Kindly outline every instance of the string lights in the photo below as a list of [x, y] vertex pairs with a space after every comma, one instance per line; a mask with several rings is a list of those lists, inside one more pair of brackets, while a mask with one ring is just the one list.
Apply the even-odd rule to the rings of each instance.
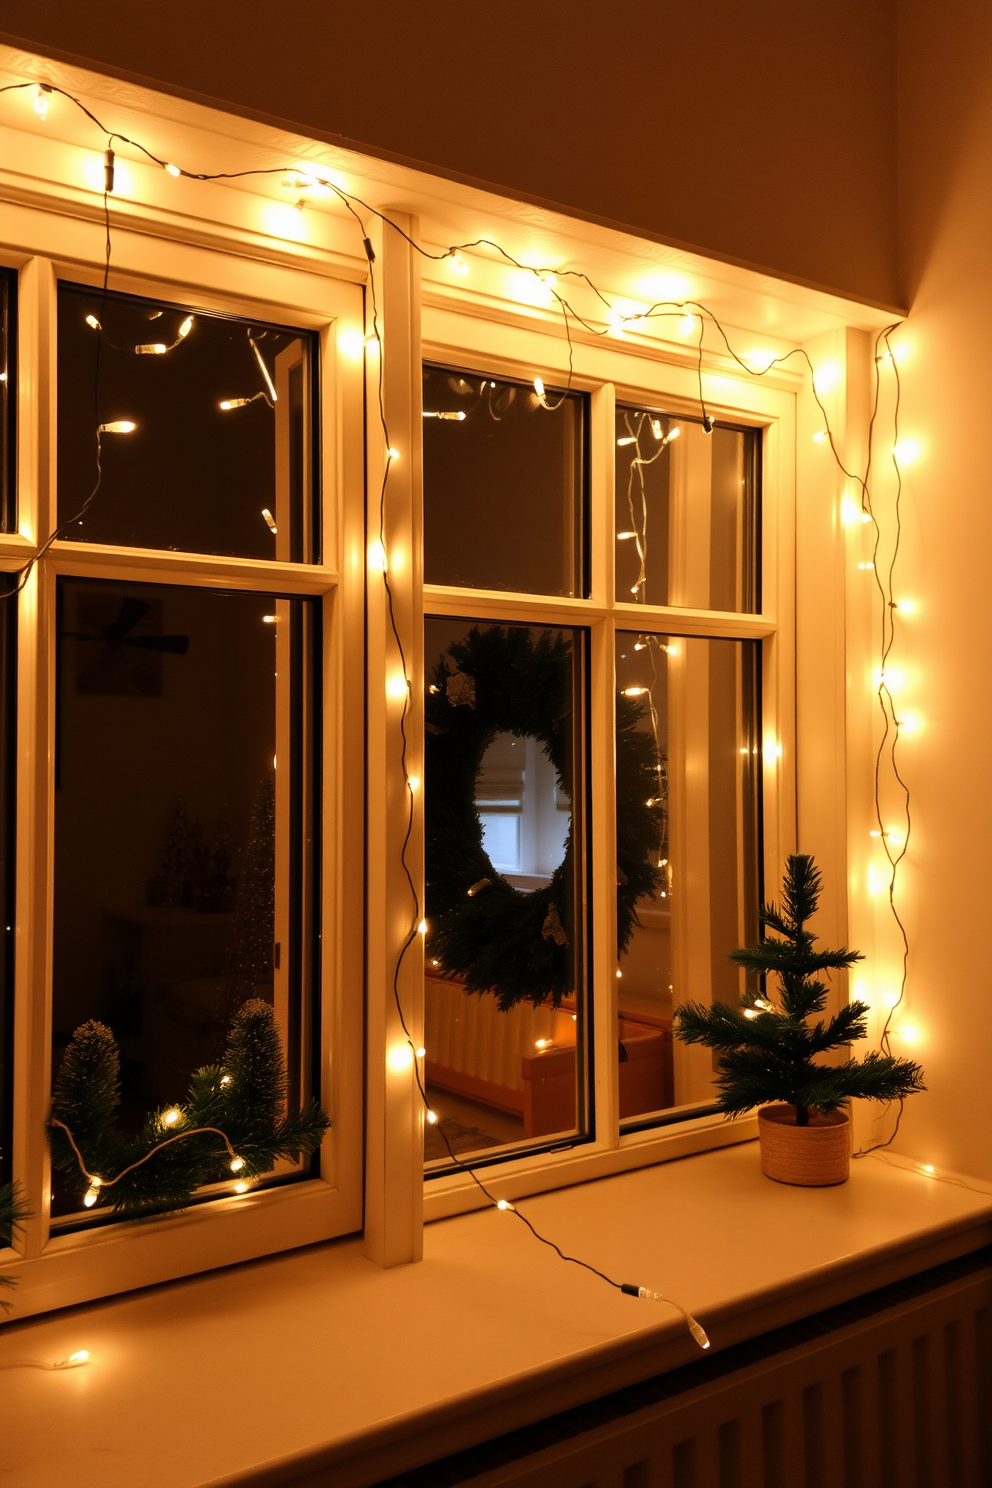
[[[423, 917], [418, 890], [406, 858], [414, 821], [414, 790], [407, 765], [411, 677], [395, 614], [386, 561], [385, 510], [388, 478], [399, 453], [390, 441], [385, 411], [374, 253], [361, 211], [377, 218], [427, 260], [448, 260], [453, 271], [464, 276], [471, 270], [465, 251], [487, 249], [514, 268], [534, 276], [561, 315], [568, 353], [567, 385], [557, 400], [549, 399], [542, 377], [533, 378], [534, 394], [541, 408], [554, 412], [570, 393], [573, 379], [572, 324], [597, 337], [616, 335], [666, 317], [675, 319], [679, 335], [696, 341], [696, 375], [702, 428], [710, 434], [716, 423], [706, 406], [703, 387], [704, 338], [708, 326], [714, 330], [731, 360], [749, 376], [763, 377], [795, 356], [806, 364], [824, 427], [813, 438], [828, 445], [839, 470], [861, 491], [861, 517], [873, 530], [872, 560], [858, 565], [873, 576], [882, 609], [881, 669], [876, 694], [884, 728], [875, 761], [875, 815], [889, 867], [888, 900], [903, 943], [902, 977], [880, 1039], [887, 1053], [892, 1018], [904, 997], [908, 971], [908, 939], [896, 905], [898, 871], [908, 849], [912, 825], [909, 790], [899, 768], [897, 749], [905, 724], [896, 711], [885, 669], [896, 641], [896, 615], [909, 612], [893, 589], [901, 528], [902, 466], [920, 453], [915, 441], [899, 439], [899, 371], [890, 341], [895, 325], [881, 331], [875, 341], [875, 396], [869, 438], [868, 464], [863, 477], [846, 468], [837, 450], [813, 365], [804, 347], [761, 358], [758, 366], [736, 352], [718, 318], [704, 305], [686, 297], [655, 301], [646, 309], [623, 312], [580, 270], [523, 264], [493, 239], [483, 237], [433, 253], [423, 248], [386, 215], [319, 173], [307, 174], [283, 166], [227, 172], [192, 172], [155, 154], [141, 142], [107, 128], [77, 97], [54, 85], [26, 83], [5, 86], [0, 93], [34, 88], [34, 110], [45, 119], [53, 93], [66, 98], [89, 118], [106, 139], [104, 162], [104, 212], [107, 234], [102, 294], [106, 296], [110, 262], [109, 198], [115, 187], [115, 140], [130, 146], [174, 178], [206, 181], [279, 175], [291, 190], [320, 189], [334, 195], [360, 231], [369, 269], [371, 325], [363, 340], [378, 350], [378, 414], [386, 454], [379, 498], [379, 533], [369, 550], [369, 569], [382, 572], [390, 626], [403, 674], [393, 694], [400, 702], [401, 766], [408, 789], [408, 824], [400, 856], [413, 903], [410, 927], [393, 966], [392, 993], [428, 1122], [436, 1125], [417, 1062], [426, 1051], [411, 1038], [399, 993], [399, 975], [407, 954], [422, 934]], [[894, 545], [884, 578], [877, 569], [881, 532], [871, 501], [871, 436], [879, 410], [881, 369], [895, 376], [895, 434], [891, 457], [896, 480]], [[642, 604], [647, 575], [646, 514], [643, 472], [680, 433], [677, 426], [663, 436], [659, 420], [644, 413], [622, 442], [636, 445], [627, 488], [631, 527], [617, 534], [618, 541], [635, 541], [639, 559], [638, 580], [631, 591]], [[643, 1287], [617, 1282], [583, 1260], [565, 1254], [508, 1201], [495, 1198], [470, 1166], [456, 1157], [442, 1125], [438, 1127], [453, 1165], [468, 1176], [497, 1211], [514, 1213], [539, 1241], [627, 1295], [663, 1303], [680, 1311], [697, 1343], [708, 1348], [705, 1332], [681, 1305]], [[35, 563], [72, 523], [80, 520], [101, 487], [101, 435], [131, 433], [137, 426], [130, 420], [114, 420], [97, 426], [97, 483], [75, 518], [58, 529], [17, 574], [17, 583], [5, 596], [18, 593]], [[902, 791], [904, 830], [897, 840], [882, 819], [882, 768]], [[261, 397], [275, 404], [278, 392], [251, 331], [248, 338], [267, 392], [220, 403], [224, 411], [242, 408]], [[600, 313], [596, 319], [580, 313], [562, 290], [562, 281], [572, 281], [592, 294]], [[658, 448], [642, 456], [639, 442], [645, 423]], [[136, 353], [159, 355], [171, 348], [164, 342], [135, 348]], [[425, 413], [425, 417], [461, 421], [465, 413]], [[261, 514], [274, 534], [277, 525], [267, 508]], [[102, 341], [103, 333], [98, 318], [86, 317]], [[651, 647], [652, 665], [657, 637], [639, 638]], [[650, 692], [645, 688], [626, 688], [628, 697]], [[180, 329], [179, 341], [190, 332], [192, 317]], [[485, 879], [468, 891], [477, 893], [487, 883]], [[95, 1190], [101, 1179], [90, 1178]]]

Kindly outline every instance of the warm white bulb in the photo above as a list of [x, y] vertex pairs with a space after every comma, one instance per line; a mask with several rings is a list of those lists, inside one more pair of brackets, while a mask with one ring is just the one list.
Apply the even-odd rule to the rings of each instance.
[[464, 274], [468, 274], [470, 266], [460, 251], [452, 251], [449, 255], [452, 268], [457, 272]]
[[246, 406], [252, 401], [247, 398], [225, 399], [219, 403], [220, 409], [225, 411]]
[[181, 1120], [181, 1112], [177, 1109], [173, 1108], [163, 1113], [162, 1120], [163, 1125], [170, 1127], [175, 1126]]
[[545, 386], [542, 379], [536, 376], [533, 380], [533, 387], [539, 399], [543, 399], [545, 396]]
[[415, 1052], [418, 1058], [424, 1058], [426, 1054], [426, 1047], [422, 1045], [418, 1046]]
[[277, 621], [277, 616], [273, 614], [267, 614], [262, 616], [263, 623], [270, 624], [275, 624]]
[[899, 464], [907, 465], [913, 463], [920, 455], [920, 445], [917, 440], [910, 438], [905, 438], [898, 441], [893, 448], [892, 455]]
[[936, 1170], [934, 1165], [930, 1164], [923, 1164], [921, 1170], [929, 1174], [933, 1174]]
[[228, 1075], [223, 1075], [220, 1081], [220, 1085], [223, 1087], [229, 1085], [231, 1082], [231, 1077]]
[[508, 1201], [502, 1199], [497, 1202], [496, 1206], [498, 1210], [506, 1212], [513, 1212], [513, 1205]]
[[95, 1205], [97, 1198], [97, 1193], [95, 1189], [89, 1188], [85, 1194], [83, 1200], [84, 1206], [88, 1208], [92, 1207]]
[[248, 1191], [249, 1186], [247, 1182], [243, 1181], [238, 1181], [233, 1185], [233, 1189], [236, 1194], [243, 1194]]
[[107, 433], [124, 434], [132, 432], [136, 429], [137, 425], [135, 422], [127, 420], [118, 420], [99, 425], [98, 433]]
[[623, 974], [621, 969], [617, 968], [615, 975], [617, 979], [622, 979]]
[[748, 1008], [743, 1010], [744, 1017], [748, 1019], [755, 1019], [758, 1015], [758, 1011], [753, 1008]]
[[617, 540], [619, 541], [628, 540], [636, 538], [637, 532], [627, 530], [617, 533]]
[[679, 328], [684, 337], [693, 334], [696, 323], [696, 318], [692, 313], [686, 312], [681, 318], [679, 322]]
[[91, 1187], [98, 1189], [103, 1186], [103, 1179], [97, 1176], [92, 1176], [90, 1179], [90, 1183]]
[[387, 569], [386, 555], [383, 543], [379, 539], [369, 545], [368, 554], [368, 565], [373, 571], [385, 573]]
[[47, 117], [50, 101], [50, 90], [43, 85], [39, 85], [34, 101], [34, 110], [40, 119], [45, 120]]
[[422, 918], [418, 925], [418, 933], [425, 937], [428, 928], [426, 919]]
[[266, 524], [274, 536], [277, 532], [277, 526], [274, 517], [268, 508], [263, 508], [261, 514]]
[[81, 1349], [70, 1355], [67, 1361], [69, 1365], [81, 1365], [88, 1361], [90, 1356], [89, 1351], [85, 1349]]
[[429, 1108], [426, 1113], [426, 1119], [428, 1123], [433, 1125], [438, 1123], [438, 1118], [436, 1113]]
[[618, 438], [616, 442], [618, 447], [622, 447], [636, 444], [636, 436], [623, 436], [625, 437]]
[[231, 1171], [236, 1173], [241, 1171], [245, 1165], [245, 1160], [237, 1155], [230, 1162], [229, 1166]]
[[135, 353], [139, 355], [161, 355], [167, 353], [168, 347], [162, 343], [147, 343], [135, 346]]
[[400, 699], [406, 697], [408, 693], [409, 685], [405, 677], [401, 674], [397, 674], [387, 680], [386, 687], [386, 692], [389, 697], [396, 699]]
[[409, 776], [407, 784], [411, 792], [415, 792], [419, 789], [420, 783], [419, 777], [415, 776]]
[[392, 462], [396, 461], [400, 458], [399, 451], [391, 445], [387, 450], [388, 459]]
[[178, 339], [185, 339], [191, 330], [194, 322], [194, 316], [188, 316], [179, 327], [178, 334]]
[[623, 689], [623, 696], [633, 697], [642, 696], [648, 692], [647, 687], [637, 686], [632, 686]]
[[680, 437], [681, 430], [680, 426], [675, 426], [669, 430], [669, 431], [664, 443], [671, 443]]
[[813, 436], [813, 442], [820, 444], [828, 441], [828, 433], [822, 430], [817, 432]]
[[544, 1049], [551, 1046], [553, 1041], [547, 1038], [540, 1038], [535, 1041], [535, 1047], [539, 1049]]
[[94, 315], [88, 314], [85, 318], [85, 323], [95, 330], [100, 330], [101, 326], [100, 323]]
[[181, 171], [179, 167], [172, 163], [166, 163], [164, 167], [165, 171], [173, 177], [178, 177], [181, 175]]

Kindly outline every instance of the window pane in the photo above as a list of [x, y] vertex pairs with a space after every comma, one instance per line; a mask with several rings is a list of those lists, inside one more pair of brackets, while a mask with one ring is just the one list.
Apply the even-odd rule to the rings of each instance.
[[616, 417], [616, 582], [619, 601], [754, 613], [760, 607], [756, 585], [756, 550], [760, 433], [719, 425], [707, 434], [701, 422], [632, 407], [618, 407]]
[[17, 531], [16, 494], [16, 433], [15, 410], [16, 366], [16, 295], [17, 277], [15, 271], [0, 269], [0, 531]]
[[[185, 1097], [191, 1073], [220, 1056], [231, 1018], [245, 1000], [259, 996], [274, 1005], [285, 1045], [293, 1102], [308, 1088], [313, 927], [313, 808], [310, 765], [315, 614], [311, 601], [179, 587], [64, 579], [59, 581], [58, 731], [56, 769], [53, 1063], [79, 1024], [95, 1018], [113, 1029], [122, 1055], [122, 1128], [136, 1131], [150, 1110]], [[65, 1215], [76, 1202], [62, 1177], [55, 1174], [54, 1213]]]
[[628, 633], [617, 633], [617, 779], [619, 994], [620, 1113], [622, 1120], [712, 1097], [712, 1059], [708, 1050], [672, 1043], [671, 1024], [673, 1009], [686, 1000], [735, 1004], [742, 982], [728, 952], [757, 936], [759, 799], [760, 766], [757, 725], [758, 650], [753, 642]]
[[[95, 424], [126, 419], [138, 425], [132, 433], [104, 435], [102, 478], [97, 498], [65, 536], [78, 541], [291, 561], [313, 561], [310, 416], [313, 337], [307, 333], [118, 294], [102, 297], [98, 290], [59, 284], [58, 454], [60, 523], [69, 523], [78, 514], [97, 482]], [[102, 338], [92, 322], [103, 325]]]
[[426, 583], [569, 596], [584, 594], [584, 397], [549, 389], [540, 398], [532, 385], [427, 365], [424, 370], [424, 530]]
[[426, 1075], [429, 1100], [440, 1121], [425, 1130], [427, 1168], [444, 1171], [450, 1145], [457, 1156], [488, 1153], [585, 1130], [584, 859], [581, 729], [584, 632], [517, 625], [503, 627], [446, 619], [425, 621], [427, 675], [425, 789], [426, 833]]

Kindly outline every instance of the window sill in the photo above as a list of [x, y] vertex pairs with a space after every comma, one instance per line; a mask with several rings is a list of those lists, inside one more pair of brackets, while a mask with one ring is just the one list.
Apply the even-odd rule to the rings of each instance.
[[[427, 1227], [424, 1263], [382, 1272], [364, 1258], [360, 1238], [317, 1246], [6, 1327], [0, 1337], [0, 1365], [24, 1357], [54, 1360], [88, 1347], [89, 1365], [59, 1376], [28, 1369], [6, 1375], [5, 1481], [12, 1488], [48, 1488], [72, 1460], [76, 1488], [178, 1488], [319, 1483], [330, 1468], [336, 1488], [369, 1483], [686, 1362], [699, 1355], [676, 1314], [620, 1295], [535, 1243], [514, 1217], [487, 1209]], [[616, 1276], [666, 1292], [700, 1315], [717, 1350], [991, 1242], [992, 1194], [933, 1180], [893, 1162], [858, 1161], [846, 1186], [816, 1191], [781, 1187], [761, 1177], [755, 1145], [747, 1143], [528, 1199], [526, 1213], [559, 1244]]]

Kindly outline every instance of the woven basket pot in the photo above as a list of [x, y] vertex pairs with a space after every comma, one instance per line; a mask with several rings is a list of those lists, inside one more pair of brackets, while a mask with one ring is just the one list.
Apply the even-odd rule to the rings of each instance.
[[762, 1172], [774, 1181], [799, 1186], [828, 1186], [844, 1183], [849, 1177], [850, 1125], [848, 1114], [840, 1111], [827, 1115], [811, 1111], [808, 1127], [796, 1126], [794, 1105], [779, 1104], [763, 1107], [758, 1114], [760, 1151]]

